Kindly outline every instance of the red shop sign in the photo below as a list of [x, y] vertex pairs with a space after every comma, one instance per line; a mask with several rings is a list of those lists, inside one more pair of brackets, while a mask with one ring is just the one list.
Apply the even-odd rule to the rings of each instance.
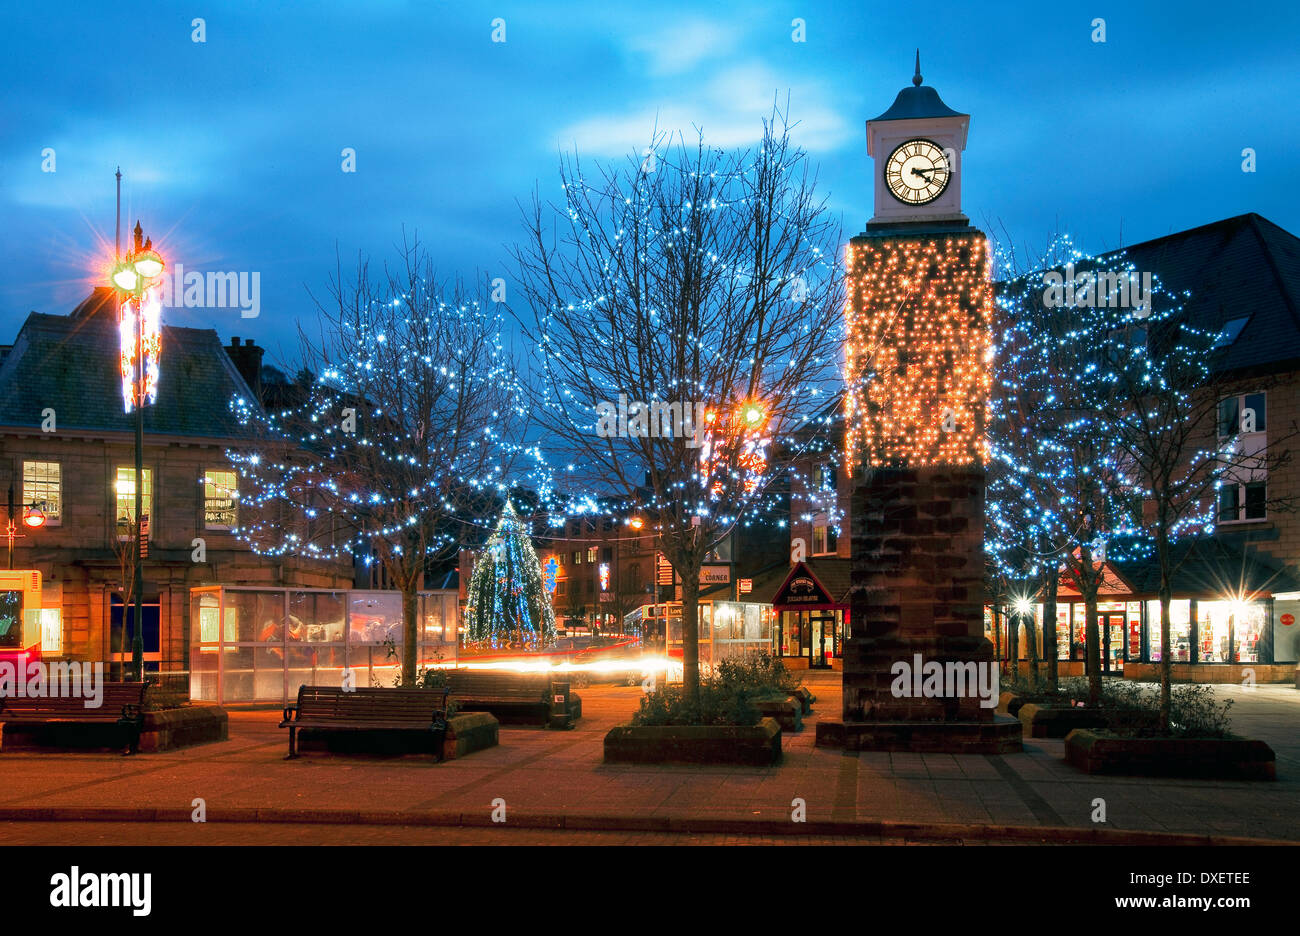
[[1292, 626], [1295, 622], [1295, 616], [1290, 613], [1285, 613], [1280, 617], [1281, 623], [1285, 626]]

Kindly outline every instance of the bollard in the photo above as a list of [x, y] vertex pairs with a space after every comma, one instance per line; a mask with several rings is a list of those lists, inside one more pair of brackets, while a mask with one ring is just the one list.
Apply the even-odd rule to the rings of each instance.
[[548, 727], [555, 729], [565, 729], [573, 727], [572, 723], [569, 717], [569, 706], [570, 684], [567, 680], [563, 681], [553, 680], [551, 684], [551, 700]]

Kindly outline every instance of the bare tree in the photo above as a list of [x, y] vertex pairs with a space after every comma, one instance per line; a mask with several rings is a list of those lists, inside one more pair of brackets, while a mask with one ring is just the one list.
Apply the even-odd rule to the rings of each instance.
[[591, 173], [575, 156], [561, 162], [562, 201], [546, 205], [536, 196], [526, 219], [528, 240], [514, 249], [533, 320], [524, 325], [541, 358], [536, 417], [575, 470], [607, 494], [636, 500], [659, 519], [658, 545], [682, 579], [684, 683], [689, 702], [699, 699], [698, 597], [702, 562], [763, 495], [774, 468], [768, 464], [770, 441], [824, 407], [842, 343], [843, 281], [834, 261], [840, 238], [838, 226], [815, 193], [816, 179], [805, 154], [791, 143], [785, 114], [774, 109], [756, 149], [729, 153], [697, 143], [656, 136], [644, 154]]
[[[1228, 344], [1218, 329], [1199, 328], [1190, 323], [1182, 307], [1174, 304], [1123, 328], [1123, 339], [1108, 346], [1108, 377], [1095, 403], [1115, 431], [1121, 470], [1109, 478], [1144, 501], [1136, 526], [1153, 540], [1158, 569], [1161, 634], [1161, 731], [1169, 730], [1172, 672], [1170, 608], [1173, 575], [1192, 552], [1184, 549], [1176, 556], [1172, 544], [1181, 537], [1210, 533], [1222, 516], [1217, 492], [1225, 485], [1264, 479], [1291, 461], [1290, 449], [1279, 446], [1296, 436], [1298, 427], [1272, 427], [1273, 445], [1263, 445], [1264, 414], [1234, 406], [1238, 395], [1263, 391], [1271, 381], [1264, 377], [1246, 383], [1222, 367]], [[1266, 493], [1257, 506], [1273, 511], [1294, 510], [1295, 498]]]
[[1003, 251], [1002, 263], [1008, 274], [999, 292], [993, 411], [990, 436], [993, 463], [990, 486], [991, 534], [1000, 541], [993, 551], [1016, 576], [1042, 582], [1045, 595], [1050, 595], [1044, 623], [1049, 686], [1056, 683], [1055, 594], [1062, 580], [1076, 588], [1085, 603], [1085, 664], [1091, 703], [1101, 702], [1101, 642], [1097, 619], [1098, 594], [1105, 578], [1106, 540], [1128, 528], [1137, 508], [1132, 497], [1110, 481], [1115, 471], [1115, 430], [1107, 412], [1093, 405], [1099, 360], [1103, 360], [1114, 322], [1109, 310], [1079, 304], [1057, 305], [1044, 286], [1054, 269], [1087, 259], [1058, 235], [1029, 272], [1009, 248]]
[[300, 404], [268, 415], [246, 405], [241, 416], [260, 428], [261, 445], [229, 455], [253, 488], [242, 500], [241, 532], [256, 548], [324, 557], [374, 555], [403, 596], [402, 684], [413, 682], [417, 667], [417, 595], [427, 564], [458, 551], [466, 524], [495, 507], [510, 457], [520, 450], [509, 441], [520, 414], [514, 363], [502, 349], [501, 321], [492, 304], [471, 295], [461, 282], [441, 282], [418, 240], [404, 241], [396, 267], [375, 276], [363, 258], [348, 282], [336, 271], [325, 301], [315, 301], [320, 316], [317, 336], [300, 326], [302, 366], [316, 376]]

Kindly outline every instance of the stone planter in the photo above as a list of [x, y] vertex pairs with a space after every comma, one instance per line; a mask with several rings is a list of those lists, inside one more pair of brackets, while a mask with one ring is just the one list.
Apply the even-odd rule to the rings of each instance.
[[498, 744], [498, 736], [499, 722], [490, 713], [465, 713], [451, 716], [447, 721], [448, 726], [443, 746], [443, 759], [454, 759]]
[[1275, 754], [1263, 741], [1246, 739], [1120, 738], [1101, 735], [1091, 730], [1077, 729], [1065, 738], [1065, 758], [1068, 763], [1090, 774], [1109, 774], [1267, 780], [1275, 780]]
[[802, 714], [807, 715], [811, 713], [812, 709], [812, 705], [816, 700], [815, 696], [807, 687], [799, 686], [792, 692], [792, 696], [800, 701], [802, 708]]
[[[207, 702], [191, 702], [179, 708], [145, 711], [138, 752], [151, 753], [228, 739], [228, 715], [220, 705]], [[123, 730], [116, 725], [72, 722], [62, 724], [6, 722], [2, 729], [4, 751], [52, 749], [73, 749], [87, 751], [120, 752], [123, 747]]]
[[1018, 707], [1018, 717], [1022, 724], [1024, 731], [1029, 737], [1040, 738], [1063, 738], [1075, 729], [1106, 728], [1107, 718], [1095, 709], [1081, 707], [1044, 705], [1035, 703], [1024, 703]]
[[1024, 703], [1020, 695], [1012, 692], [1002, 692], [999, 697], [999, 701], [995, 711], [999, 714], [1007, 715], [1011, 717], [1018, 717], [1018, 713], [1020, 708]]
[[140, 752], [156, 752], [228, 739], [228, 716], [224, 709], [215, 703], [203, 702], [192, 702], [181, 708], [145, 712], [139, 748]]
[[793, 696], [784, 700], [772, 699], [754, 702], [761, 716], [775, 719], [783, 731], [796, 732], [802, 730], [802, 717], [803, 709], [801, 700]]
[[775, 719], [765, 718], [755, 727], [726, 726], [619, 726], [610, 730], [604, 741], [604, 763], [657, 763], [736, 764], [766, 767], [778, 761], [781, 755], [781, 727]]

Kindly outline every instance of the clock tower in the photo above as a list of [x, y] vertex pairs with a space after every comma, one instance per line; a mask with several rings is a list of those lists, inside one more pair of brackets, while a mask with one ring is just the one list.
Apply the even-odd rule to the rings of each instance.
[[874, 160], [874, 215], [868, 225], [868, 231], [885, 224], [914, 223], [968, 225], [968, 218], [961, 212], [962, 154], [966, 146], [970, 116], [953, 110], [942, 101], [935, 88], [923, 84], [918, 51], [912, 85], [901, 90], [890, 108], [866, 124], [868, 153]]
[[846, 463], [852, 483], [850, 514], [852, 554], [849, 628], [843, 651], [843, 721], [818, 723], [817, 744], [855, 749], [997, 753], [1020, 750], [1021, 726], [996, 714], [998, 663], [983, 632], [983, 541], [987, 444], [984, 434], [990, 390], [992, 293], [987, 239], [961, 211], [962, 158], [970, 118], [944, 105], [936, 90], [922, 84], [918, 52], [916, 74], [887, 111], [867, 123], [867, 140], [875, 171], [875, 213], [864, 232], [851, 239], [846, 256]]

